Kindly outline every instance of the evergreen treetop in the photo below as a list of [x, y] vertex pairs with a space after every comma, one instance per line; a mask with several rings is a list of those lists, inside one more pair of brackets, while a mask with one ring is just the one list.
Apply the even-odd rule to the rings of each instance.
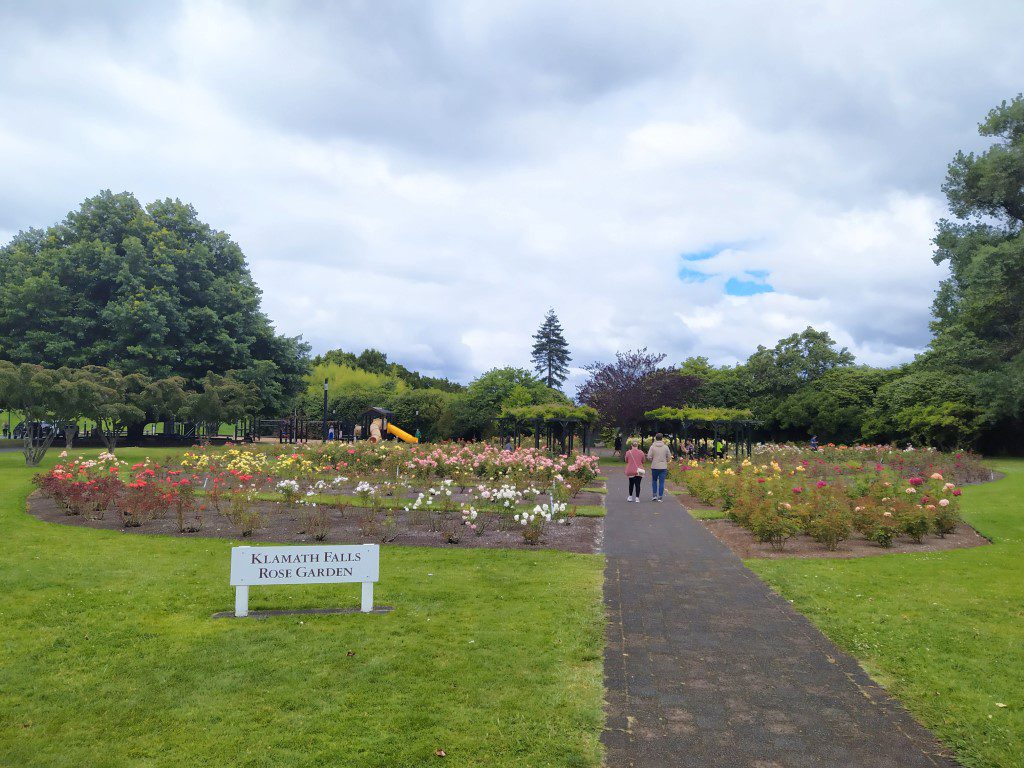
[[533, 335], [534, 343], [532, 350], [532, 358], [536, 372], [543, 379], [547, 386], [555, 389], [560, 388], [568, 374], [568, 364], [571, 359], [568, 344], [565, 339], [562, 327], [554, 310], [549, 309], [538, 331]]

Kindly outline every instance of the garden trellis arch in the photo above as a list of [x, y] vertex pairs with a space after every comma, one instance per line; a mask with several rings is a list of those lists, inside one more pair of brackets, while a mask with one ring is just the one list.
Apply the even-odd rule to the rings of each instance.
[[547, 451], [568, 455], [573, 451], [578, 437], [582, 446], [582, 453], [589, 453], [594, 423], [597, 419], [597, 412], [588, 406], [550, 405], [526, 406], [509, 409], [496, 421], [502, 445], [510, 441], [515, 448], [522, 446], [522, 439], [527, 431], [532, 432], [535, 448], [539, 450], [543, 444]]
[[737, 460], [742, 454], [748, 457], [752, 454], [753, 434], [759, 423], [749, 410], [717, 408], [675, 408], [664, 406], [644, 413], [645, 423], [653, 430], [668, 435], [674, 447], [681, 440], [705, 441], [703, 453], [708, 454], [707, 442], [710, 437], [712, 447], [721, 439], [726, 440]]

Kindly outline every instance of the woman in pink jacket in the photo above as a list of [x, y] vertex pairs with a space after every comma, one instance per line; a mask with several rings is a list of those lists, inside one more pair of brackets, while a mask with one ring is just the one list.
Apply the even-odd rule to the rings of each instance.
[[640, 503], [640, 491], [646, 456], [644, 452], [638, 448], [635, 442], [630, 442], [630, 449], [625, 453], [624, 457], [626, 464], [625, 471], [629, 481], [629, 495], [627, 501]]

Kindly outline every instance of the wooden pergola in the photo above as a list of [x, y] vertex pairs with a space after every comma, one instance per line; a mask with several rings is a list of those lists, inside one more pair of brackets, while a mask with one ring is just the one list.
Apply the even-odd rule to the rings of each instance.
[[568, 406], [546, 408], [538, 406], [511, 409], [497, 420], [498, 433], [502, 444], [510, 441], [515, 448], [521, 447], [525, 434], [531, 432], [534, 439], [534, 447], [539, 450], [543, 443], [547, 451], [568, 455], [573, 451], [577, 436], [582, 444], [582, 453], [589, 453], [592, 434], [592, 424], [594, 417], [590, 410]]
[[750, 412], [736, 409], [720, 409], [674, 408], [664, 407], [645, 413], [645, 425], [653, 432], [660, 432], [668, 436], [673, 447], [677, 447], [680, 441], [694, 440], [701, 455], [714, 455], [719, 439], [726, 441], [737, 459], [742, 455], [751, 456], [754, 432], [759, 423]]

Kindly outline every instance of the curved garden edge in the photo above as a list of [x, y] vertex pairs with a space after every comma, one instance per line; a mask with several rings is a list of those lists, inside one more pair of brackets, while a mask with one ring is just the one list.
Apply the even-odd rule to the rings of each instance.
[[888, 548], [883, 548], [874, 542], [858, 537], [844, 540], [835, 551], [829, 551], [805, 533], [788, 540], [782, 549], [775, 549], [770, 544], [759, 542], [750, 531], [727, 519], [701, 519], [700, 522], [742, 559], [820, 558], [827, 559], [845, 559], [897, 554], [941, 552], [991, 545], [991, 541], [980, 534], [969, 523], [959, 522], [955, 532], [943, 538], [929, 534], [920, 544], [905, 537], [900, 537]]
[[[374, 539], [362, 531], [354, 511], [344, 516], [335, 510], [331, 513], [330, 532], [324, 540], [318, 541], [303, 532], [298, 512], [276, 502], [266, 501], [259, 504], [265, 513], [265, 523], [250, 536], [241, 537], [236, 526], [225, 517], [211, 510], [207, 512], [202, 529], [197, 532], [180, 532], [173, 514], [150, 520], [137, 527], [125, 527], [116, 511], [108, 511], [102, 519], [93, 519], [80, 515], [66, 515], [54, 501], [37, 490], [29, 495], [26, 504], [27, 513], [44, 522], [96, 530], [117, 531], [128, 534], [155, 535], [189, 538], [216, 538], [261, 543], [312, 544], [360, 544]], [[482, 535], [465, 534], [458, 544], [447, 543], [441, 533], [410, 524], [404, 511], [394, 511], [398, 525], [395, 538], [382, 545], [409, 546], [455, 549], [484, 548], [528, 551], [542, 549], [591, 554], [600, 552], [604, 528], [603, 517], [576, 517], [570, 525], [548, 525], [540, 545], [534, 546], [525, 544], [517, 528], [505, 531], [494, 528], [485, 531]]]

